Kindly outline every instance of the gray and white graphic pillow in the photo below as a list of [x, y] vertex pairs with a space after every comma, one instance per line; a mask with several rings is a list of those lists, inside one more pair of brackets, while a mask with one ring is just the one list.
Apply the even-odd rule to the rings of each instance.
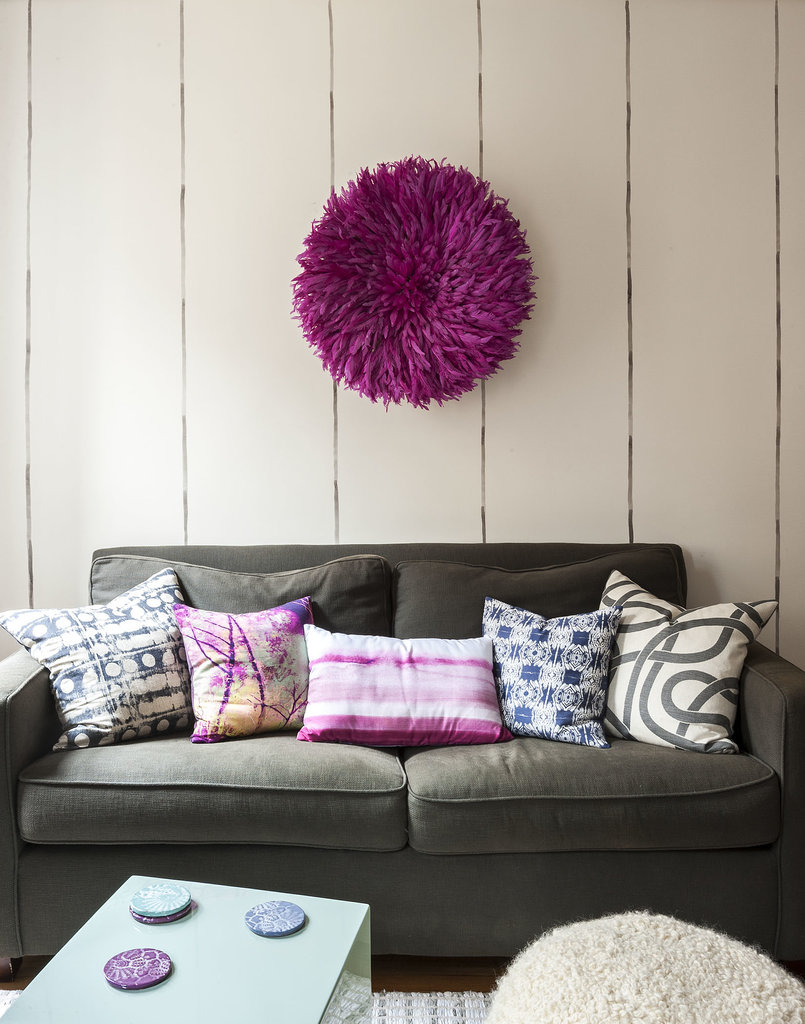
[[623, 609], [610, 663], [610, 679], [604, 723], [608, 734], [699, 752], [735, 753], [738, 748], [732, 736], [738, 700], [739, 679], [749, 643], [755, 640], [778, 606], [775, 601], [721, 604], [689, 610], [662, 600], [641, 588], [616, 570], [609, 577], [601, 602], [602, 609], [619, 605]]
[[97, 746], [146, 737], [187, 727], [191, 720], [190, 681], [181, 634], [173, 616], [173, 603], [184, 600], [174, 569], [165, 568], [105, 605], [95, 605], [72, 609], [22, 610], [0, 613], [0, 624], [51, 672], [51, 685], [64, 732], [53, 750]]

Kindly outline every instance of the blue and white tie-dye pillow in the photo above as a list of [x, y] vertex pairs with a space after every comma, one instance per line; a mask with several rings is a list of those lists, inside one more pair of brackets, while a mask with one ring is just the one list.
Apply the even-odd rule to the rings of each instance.
[[621, 615], [620, 607], [583, 614], [550, 619], [492, 598], [486, 597], [483, 616], [483, 634], [493, 640], [495, 678], [505, 726], [515, 735], [538, 737], [603, 748], [609, 747], [601, 722], [605, 712], [610, 656]]
[[167, 567], [105, 605], [96, 605], [73, 609], [21, 610], [0, 613], [0, 624], [27, 649], [33, 658], [50, 671], [53, 694], [64, 731], [53, 750], [89, 747], [148, 737], [187, 727], [191, 722], [190, 681], [181, 634], [173, 615], [173, 603], [184, 600], [174, 569]]

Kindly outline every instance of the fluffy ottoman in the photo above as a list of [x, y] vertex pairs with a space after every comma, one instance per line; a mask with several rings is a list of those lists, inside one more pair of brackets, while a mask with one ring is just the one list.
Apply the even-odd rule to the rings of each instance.
[[662, 915], [634, 912], [563, 926], [547, 933], [519, 954], [497, 985], [486, 1024], [677, 1024], [805, 1024], [805, 986], [763, 954], [721, 934]]

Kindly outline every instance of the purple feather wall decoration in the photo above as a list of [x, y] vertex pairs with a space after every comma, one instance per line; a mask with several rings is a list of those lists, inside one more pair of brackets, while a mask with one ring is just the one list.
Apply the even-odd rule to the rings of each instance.
[[405, 400], [419, 408], [459, 397], [496, 372], [502, 361], [515, 355], [521, 325], [532, 307], [534, 277], [525, 234], [503, 200], [469, 170], [418, 157], [364, 169], [338, 193], [333, 192], [307, 238], [298, 260], [302, 270], [293, 281], [294, 309], [307, 340], [336, 381], [385, 406]]

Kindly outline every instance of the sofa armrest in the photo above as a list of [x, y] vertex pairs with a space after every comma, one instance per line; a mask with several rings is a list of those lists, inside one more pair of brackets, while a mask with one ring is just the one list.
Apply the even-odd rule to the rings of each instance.
[[23, 953], [18, 924], [17, 901], [17, 861], [22, 844], [17, 830], [16, 807], [17, 779], [22, 769], [51, 748], [59, 733], [59, 724], [50, 690], [49, 675], [27, 652], [21, 650], [0, 662], [0, 768], [2, 775], [0, 786], [0, 956], [19, 956]]
[[799, 960], [805, 955], [805, 792], [805, 672], [756, 642], [750, 647], [740, 684], [740, 723], [743, 748], [773, 769], [781, 781], [781, 831], [777, 846], [779, 887], [776, 956], [782, 960]]

